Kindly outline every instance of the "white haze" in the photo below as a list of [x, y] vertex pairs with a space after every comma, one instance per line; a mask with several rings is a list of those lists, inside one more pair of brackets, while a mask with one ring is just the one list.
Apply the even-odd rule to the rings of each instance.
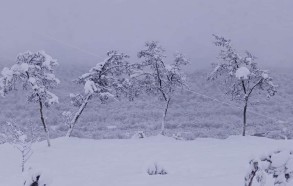
[[142, 48], [144, 42], [148, 40], [158, 40], [170, 53], [180, 51], [187, 55], [192, 61], [193, 69], [206, 67], [216, 60], [218, 49], [212, 45], [212, 34], [222, 35], [233, 40], [234, 46], [240, 50], [249, 50], [257, 56], [261, 64], [267, 67], [279, 67], [292, 68], [293, 18], [293, 0], [287, 0], [153, 0], [24, 0], [1, 0], [0, 5], [0, 63], [4, 64], [15, 59], [16, 54], [28, 50], [43, 50], [58, 59], [61, 64], [82, 63], [94, 64], [100, 60], [98, 56], [103, 57], [106, 51], [113, 49], [118, 49], [135, 57], [137, 51]]

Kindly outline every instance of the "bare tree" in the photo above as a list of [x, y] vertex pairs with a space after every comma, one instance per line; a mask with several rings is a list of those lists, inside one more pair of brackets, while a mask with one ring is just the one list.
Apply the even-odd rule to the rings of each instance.
[[11, 122], [7, 122], [5, 128], [5, 141], [13, 145], [21, 154], [21, 169], [23, 173], [24, 171], [26, 162], [29, 160], [33, 153], [32, 146], [38, 139], [35, 135], [35, 131], [33, 127], [31, 127], [31, 129], [29, 132], [29, 134], [25, 132], [18, 127], [13, 123]]
[[90, 69], [89, 73], [85, 73], [76, 80], [76, 82], [84, 86], [84, 94], [70, 94], [71, 100], [74, 106], [79, 107], [79, 110], [75, 114], [72, 119], [69, 125], [69, 129], [66, 136], [70, 137], [75, 126], [78, 120], [87, 106], [90, 100], [97, 99], [102, 103], [106, 103], [110, 99], [117, 99], [124, 95], [128, 95], [128, 90], [130, 86], [129, 78], [131, 74], [132, 69], [134, 66], [129, 64], [127, 60], [129, 57], [123, 53], [119, 53], [116, 51], [111, 51], [107, 53], [107, 58], [103, 62], [99, 63], [94, 67]]
[[53, 68], [58, 65], [57, 61], [43, 51], [41, 51], [34, 53], [30, 52], [26, 52], [18, 55], [17, 59], [16, 64], [9, 68], [5, 67], [2, 71], [0, 79], [0, 95], [4, 96], [11, 91], [16, 89], [17, 84], [21, 84], [24, 89], [29, 91], [28, 101], [39, 104], [39, 109], [40, 117], [44, 130], [46, 134], [46, 138], [48, 146], [50, 146], [50, 141], [49, 130], [47, 125], [45, 121], [44, 112], [44, 106], [47, 107], [55, 103], [58, 103], [58, 97], [48, 90], [57, 86], [60, 82], [55, 76]]
[[226, 94], [231, 95], [232, 99], [244, 103], [243, 110], [243, 130], [242, 134], [244, 137], [246, 133], [247, 119], [247, 113], [248, 105], [250, 100], [253, 95], [267, 93], [267, 97], [275, 96], [277, 86], [273, 83], [272, 79], [269, 75], [267, 70], [263, 70], [259, 69], [255, 61], [256, 59], [251, 53], [247, 52], [242, 56], [233, 49], [231, 45], [231, 41], [219, 36], [214, 35], [216, 40], [215, 45], [222, 48], [219, 57], [220, 63], [215, 65], [214, 71], [210, 74], [209, 79], [213, 80], [218, 79], [220, 76], [225, 83], [226, 90], [227, 88]]
[[158, 42], [153, 41], [145, 43], [145, 49], [140, 51], [138, 54], [138, 57], [144, 59], [140, 64], [141, 71], [138, 75], [133, 77], [139, 80], [139, 84], [145, 91], [148, 94], [157, 96], [160, 100], [164, 101], [165, 105], [161, 126], [161, 134], [165, 135], [165, 123], [170, 103], [173, 97], [175, 92], [180, 88], [184, 88], [185, 84], [185, 77], [182, 71], [182, 67], [188, 64], [190, 62], [181, 54], [176, 54], [175, 57], [174, 62], [170, 65], [165, 62], [166, 58], [164, 54], [165, 50], [160, 46]]

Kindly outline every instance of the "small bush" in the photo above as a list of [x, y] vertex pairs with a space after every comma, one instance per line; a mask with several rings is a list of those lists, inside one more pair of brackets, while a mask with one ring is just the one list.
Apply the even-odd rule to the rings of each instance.
[[155, 162], [155, 163], [152, 164], [148, 167], [147, 172], [149, 175], [166, 175], [167, 173], [167, 172], [162, 166]]
[[143, 131], [139, 131], [133, 135], [132, 138], [133, 139], [142, 139], [146, 137], [144, 132]]

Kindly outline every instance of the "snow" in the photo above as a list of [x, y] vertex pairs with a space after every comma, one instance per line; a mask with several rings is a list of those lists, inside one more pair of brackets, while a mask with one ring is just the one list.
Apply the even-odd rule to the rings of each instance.
[[135, 78], [140, 76], [144, 74], [145, 72], [142, 70], [134, 70], [134, 71], [130, 76], [130, 78]]
[[286, 166], [287, 170], [285, 171], [289, 172], [293, 172], [293, 158], [291, 154], [291, 159], [287, 162]]
[[117, 129], [117, 126], [111, 125], [105, 127], [110, 130], [114, 130]]
[[50, 105], [55, 103], [59, 103], [59, 98], [54, 94], [48, 91], [46, 91], [49, 96], [49, 97], [47, 101], [48, 104]]
[[52, 67], [58, 65], [57, 60], [54, 59], [49, 55], [45, 52], [43, 51], [39, 51], [39, 52], [44, 58], [44, 62], [43, 60], [42, 66], [49, 70], [52, 70]]
[[112, 94], [108, 92], [103, 92], [99, 93], [101, 97], [108, 98], [114, 98], [116, 97]]
[[46, 73], [45, 76], [46, 79], [52, 81], [54, 81], [58, 84], [60, 84], [60, 80], [57, 78], [56, 78], [55, 74], [50, 73]]
[[272, 82], [272, 81], [268, 81], [268, 84], [273, 87], [279, 87]]
[[85, 79], [91, 76], [93, 73], [86, 73], [81, 76], [80, 75], [80, 79]]
[[173, 70], [173, 66], [168, 64], [165, 64], [165, 68], [169, 71], [172, 71]]
[[282, 151], [282, 152], [275, 154], [273, 154], [271, 158], [272, 162], [272, 167], [278, 168], [279, 167], [284, 166], [289, 159], [290, 157], [288, 152], [286, 151]]
[[97, 71], [101, 71], [103, 67], [105, 64], [105, 62], [100, 62], [102, 63], [99, 63], [94, 67], [90, 70], [92, 71], [94, 70]]
[[21, 73], [27, 72], [29, 69], [29, 65], [26, 63], [22, 63], [20, 64], [14, 64], [11, 68], [11, 69], [13, 72], [18, 74]]
[[[192, 141], [184, 141], [162, 136], [155, 136], [142, 139], [116, 140], [96, 140], [72, 138], [59, 138], [52, 141], [52, 148], [47, 148], [45, 141], [33, 145], [34, 153], [28, 162], [28, 167], [32, 167], [33, 170], [40, 171], [45, 176], [51, 179], [49, 186], [95, 186], [99, 185], [108, 186], [180, 186], [190, 186], [194, 185], [203, 186], [227, 186], [244, 185], [244, 177], [249, 166], [249, 161], [254, 157], [260, 157], [261, 154], [273, 152], [276, 148], [290, 150], [293, 146], [293, 140], [274, 140], [263, 138], [234, 136], [225, 140], [213, 139], [199, 139]], [[21, 162], [21, 158], [19, 152], [9, 144], [4, 144], [0, 146], [0, 186], [16, 186], [23, 185], [22, 181], [23, 177], [19, 167]], [[168, 174], [164, 175], [148, 175], [147, 171], [147, 167], [151, 166], [156, 163], [165, 168]], [[267, 177], [267, 186], [273, 186], [269, 177]]]
[[267, 161], [259, 161], [259, 167], [263, 170], [267, 169], [270, 165], [271, 164]]
[[262, 73], [262, 77], [265, 79], [268, 79], [269, 77], [270, 76], [266, 73]]
[[238, 68], [235, 74], [238, 79], [248, 79], [248, 78], [250, 74], [250, 72], [248, 68], [243, 66], [243, 67]]
[[37, 91], [38, 89], [39, 91], [39, 86], [37, 85], [37, 81], [34, 77], [30, 77], [28, 80], [28, 82], [30, 82], [32, 86], [32, 89]]
[[21, 142], [25, 142], [27, 138], [27, 136], [25, 135], [21, 135], [20, 137], [19, 135], [19, 139]]
[[85, 83], [84, 88], [85, 94], [91, 94], [98, 90], [94, 82], [90, 80], [87, 80]]
[[248, 57], [244, 59], [246, 60], [245, 61], [249, 64], [251, 64], [252, 60], [252, 58]]
[[7, 67], [4, 67], [1, 73], [3, 77], [7, 79], [9, 82], [13, 77], [13, 71]]
[[36, 84], [36, 79], [32, 77], [31, 76], [28, 80], [32, 85]]
[[29, 69], [29, 65], [27, 63], [23, 63], [20, 65], [20, 69], [24, 72], [27, 72]]
[[218, 72], [218, 71], [221, 67], [221, 65], [217, 65], [211, 73], [210, 75], [212, 76], [213, 75], [217, 72]]
[[10, 69], [14, 75], [19, 75], [22, 69], [21, 69], [20, 65], [16, 64], [12, 65], [11, 69]]
[[72, 98], [76, 97], [76, 94], [71, 93], [70, 92], [69, 97]]

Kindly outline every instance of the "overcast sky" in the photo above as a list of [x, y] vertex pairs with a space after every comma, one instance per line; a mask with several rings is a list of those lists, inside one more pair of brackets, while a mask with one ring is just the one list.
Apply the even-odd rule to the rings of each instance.
[[240, 51], [249, 50], [257, 56], [261, 65], [266, 66], [293, 68], [293, 10], [293, 0], [288, 0], [0, 0], [0, 57], [1, 63], [10, 59], [14, 60], [16, 55], [20, 52], [30, 50], [34, 51], [43, 50], [59, 60], [59, 64], [81, 63], [96, 64], [108, 50], [115, 49], [128, 53], [135, 59], [137, 51], [142, 48], [145, 41], [150, 40], [158, 40], [171, 53], [179, 51], [187, 55], [192, 61], [193, 69], [206, 67], [216, 60], [218, 49], [212, 45], [212, 34], [218, 34], [232, 39], [235, 47]]

